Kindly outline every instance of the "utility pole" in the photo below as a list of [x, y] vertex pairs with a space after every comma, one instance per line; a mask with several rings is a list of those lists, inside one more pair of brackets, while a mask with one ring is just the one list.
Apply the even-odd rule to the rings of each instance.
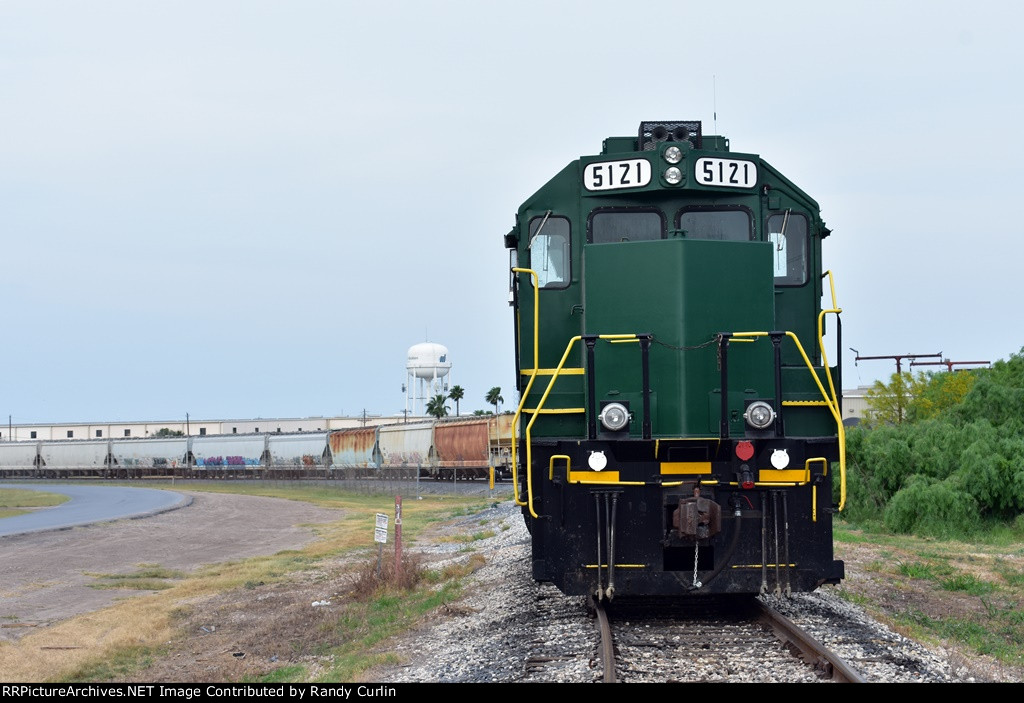
[[376, 418], [381, 416], [374, 414], [368, 414], [365, 408], [364, 408], [361, 415], [360, 420], [362, 427], [366, 427], [368, 422], [368, 418]]
[[[850, 350], [856, 352], [855, 363], [864, 360], [875, 360], [888, 359], [895, 360], [898, 379], [901, 388], [903, 384], [902, 375], [902, 359], [909, 359], [912, 365], [917, 359], [928, 358], [935, 358], [942, 359], [942, 353], [934, 354], [911, 354], [891, 355], [861, 356], [858, 350], [850, 348]], [[902, 392], [897, 388], [894, 394], [894, 398], [896, 405], [897, 421], [901, 424], [903, 417], [903, 411]]]
[[873, 360], [890, 359], [895, 360], [896, 364], [897, 373], [901, 373], [902, 370], [901, 363], [903, 359], [911, 360], [911, 365], [913, 365], [914, 360], [924, 358], [935, 358], [942, 359], [942, 353], [934, 354], [913, 354], [891, 355], [865, 356], [861, 356], [858, 350], [851, 348], [850, 350], [856, 352], [855, 363], [864, 360]]

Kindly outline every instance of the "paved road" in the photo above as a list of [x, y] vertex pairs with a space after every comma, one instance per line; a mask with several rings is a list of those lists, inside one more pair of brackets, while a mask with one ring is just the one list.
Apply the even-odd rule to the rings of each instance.
[[5, 536], [67, 528], [99, 522], [152, 515], [189, 505], [193, 498], [176, 492], [146, 488], [111, 486], [89, 486], [45, 483], [33, 484], [0, 482], [0, 488], [12, 488], [34, 490], [67, 495], [72, 499], [58, 506], [36, 509], [26, 514], [0, 519], [0, 536]]

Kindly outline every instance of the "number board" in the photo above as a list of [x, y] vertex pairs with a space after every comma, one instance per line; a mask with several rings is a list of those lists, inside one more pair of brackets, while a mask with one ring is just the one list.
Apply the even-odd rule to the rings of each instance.
[[750, 161], [707, 157], [698, 159], [695, 163], [695, 178], [696, 182], [704, 185], [743, 188], [751, 188], [757, 186], [757, 167], [755, 163]]
[[650, 183], [652, 171], [651, 164], [647, 159], [632, 159], [626, 160], [592, 163], [585, 166], [583, 177], [583, 186], [590, 191], [601, 191], [625, 188], [632, 188], [645, 186]]

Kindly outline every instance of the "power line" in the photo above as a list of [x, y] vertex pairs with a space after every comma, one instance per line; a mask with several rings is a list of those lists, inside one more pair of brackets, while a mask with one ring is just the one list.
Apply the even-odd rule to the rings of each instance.
[[952, 372], [954, 366], [971, 365], [983, 365], [988, 366], [992, 363], [989, 361], [952, 361], [948, 359], [943, 359], [942, 361], [932, 362], [923, 362], [911, 361], [910, 365], [912, 369], [914, 366], [933, 365], [944, 365], [947, 367], [947, 371]]

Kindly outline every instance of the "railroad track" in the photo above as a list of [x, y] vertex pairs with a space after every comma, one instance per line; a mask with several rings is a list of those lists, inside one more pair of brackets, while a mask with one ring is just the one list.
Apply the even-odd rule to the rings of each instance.
[[596, 609], [604, 682], [798, 682], [803, 681], [864, 682], [862, 675], [787, 618], [757, 599], [750, 599], [723, 606], [716, 601], [713, 608], [698, 615], [694, 613], [656, 614], [648, 607], [619, 609], [610, 615], [604, 608]]
[[836, 682], [849, 683], [864, 683], [865, 679], [859, 672], [797, 625], [780, 613], [761, 601], [756, 601], [760, 612], [759, 620], [771, 629], [777, 638], [807, 664], [813, 667], [824, 676]]

